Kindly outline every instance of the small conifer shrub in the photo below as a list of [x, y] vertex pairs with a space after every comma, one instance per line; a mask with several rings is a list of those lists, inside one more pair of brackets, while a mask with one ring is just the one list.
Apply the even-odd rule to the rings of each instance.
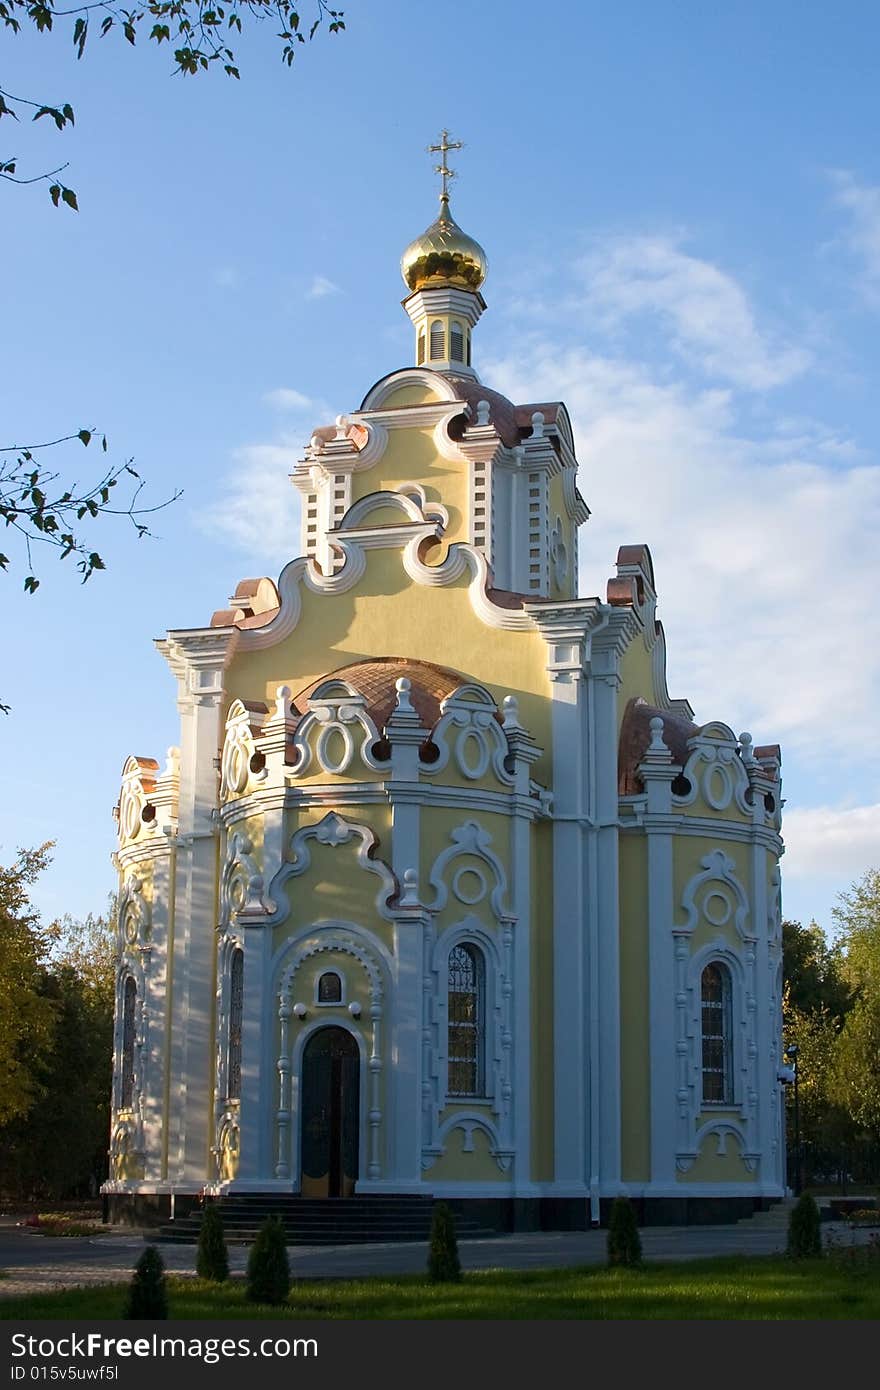
[[262, 1225], [250, 1250], [247, 1265], [247, 1296], [253, 1302], [278, 1305], [285, 1302], [289, 1294], [291, 1279], [284, 1224], [280, 1216], [276, 1215], [267, 1218]]
[[205, 1207], [199, 1233], [196, 1270], [199, 1277], [217, 1282], [224, 1282], [229, 1276], [229, 1263], [222, 1218], [215, 1202], [208, 1202]]
[[615, 1199], [611, 1207], [607, 1245], [608, 1266], [624, 1266], [635, 1267], [641, 1264], [642, 1253], [635, 1208], [628, 1198], [622, 1196]]
[[458, 1282], [462, 1278], [453, 1213], [446, 1202], [437, 1202], [433, 1208], [428, 1265], [429, 1278], [433, 1282]]
[[808, 1259], [822, 1257], [822, 1244], [819, 1207], [810, 1193], [803, 1193], [791, 1211], [789, 1220], [787, 1254], [791, 1259]]
[[156, 1246], [148, 1245], [137, 1262], [129, 1288], [125, 1309], [123, 1316], [128, 1319], [168, 1319], [168, 1305], [164, 1263]]

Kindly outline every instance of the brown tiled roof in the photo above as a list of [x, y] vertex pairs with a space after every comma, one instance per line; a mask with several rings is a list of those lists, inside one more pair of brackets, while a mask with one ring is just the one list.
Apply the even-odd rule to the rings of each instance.
[[639, 794], [645, 789], [637, 771], [650, 742], [650, 722], [655, 716], [663, 720], [663, 737], [675, 763], [684, 766], [688, 757], [687, 741], [698, 732], [698, 727], [681, 715], [649, 705], [641, 696], [628, 701], [620, 730], [618, 764], [618, 778], [619, 796]]
[[376, 658], [342, 667], [328, 673], [298, 693], [294, 699], [295, 710], [302, 714], [306, 709], [306, 702], [322, 684], [334, 680], [343, 681], [365, 697], [369, 715], [381, 732], [396, 703], [395, 681], [402, 676], [411, 681], [410, 698], [424, 728], [430, 730], [439, 719], [441, 701], [470, 678], [449, 668], [428, 662], [395, 656]]

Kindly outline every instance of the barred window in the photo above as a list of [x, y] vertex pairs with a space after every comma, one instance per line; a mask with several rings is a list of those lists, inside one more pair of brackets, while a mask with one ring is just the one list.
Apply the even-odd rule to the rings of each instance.
[[228, 1097], [237, 1099], [241, 1097], [242, 1034], [243, 1002], [243, 950], [237, 947], [232, 954], [230, 966], [229, 1044], [228, 1051]]
[[120, 1104], [122, 1109], [129, 1109], [133, 1106], [135, 1076], [134, 1071], [135, 1027], [135, 1018], [137, 995], [137, 985], [132, 977], [128, 976], [125, 981], [123, 997], [122, 1062]]
[[452, 1096], [478, 1096], [484, 1094], [483, 1038], [485, 1005], [485, 974], [482, 954], [478, 948], [470, 944], [459, 944], [450, 951], [448, 977], [448, 1094]]
[[341, 977], [335, 972], [330, 971], [321, 975], [318, 985], [318, 1003], [331, 1004], [340, 1003], [342, 999], [342, 984]]
[[723, 965], [714, 961], [703, 969], [701, 981], [702, 1053], [702, 1085], [704, 1102], [719, 1104], [732, 1102], [731, 1033], [731, 984], [729, 970]]

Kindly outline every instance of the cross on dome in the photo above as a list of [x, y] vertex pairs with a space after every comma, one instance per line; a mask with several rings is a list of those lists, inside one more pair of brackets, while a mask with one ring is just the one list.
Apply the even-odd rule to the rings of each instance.
[[448, 167], [446, 160], [447, 153], [452, 150], [459, 150], [463, 148], [463, 141], [449, 141], [449, 131], [444, 128], [441, 132], [440, 143], [427, 146], [427, 153], [441, 153], [441, 163], [434, 166], [434, 172], [441, 175], [441, 187], [440, 202], [448, 205], [449, 201], [448, 185], [447, 181], [457, 177], [457, 172]]

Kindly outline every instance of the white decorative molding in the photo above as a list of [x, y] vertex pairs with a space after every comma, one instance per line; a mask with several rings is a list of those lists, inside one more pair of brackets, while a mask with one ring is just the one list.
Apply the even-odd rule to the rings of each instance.
[[[508, 900], [508, 878], [503, 864], [491, 848], [492, 838], [475, 820], [468, 820], [451, 832], [451, 844], [438, 855], [430, 870], [429, 883], [434, 892], [434, 899], [428, 906], [430, 911], [438, 913], [446, 907], [448, 900], [447, 872], [453, 862], [463, 856], [476, 858], [490, 869], [494, 883], [490, 896], [491, 910], [498, 921], [513, 916]], [[455, 884], [460, 874], [471, 866], [464, 865], [453, 878], [453, 892], [460, 902], [468, 903], [468, 899], [456, 891]], [[482, 895], [470, 901], [482, 901]], [[476, 870], [481, 879], [482, 873]]]
[[[425, 935], [425, 973], [423, 978], [422, 1071], [422, 1170], [428, 1170], [445, 1150], [445, 1140], [451, 1130], [461, 1127], [471, 1135], [474, 1127], [482, 1128], [488, 1135], [492, 1154], [502, 1172], [508, 1171], [515, 1154], [513, 1122], [514, 1078], [513, 920], [504, 919], [495, 933], [480, 919], [469, 914], [437, 936], [431, 928]], [[447, 1095], [448, 1001], [449, 955], [456, 945], [472, 944], [481, 952], [484, 968], [484, 1035], [482, 1039], [485, 1096], [478, 1099], [451, 1097]]]
[[687, 741], [689, 755], [681, 774], [691, 783], [687, 794], [673, 796], [673, 807], [692, 805], [700, 795], [710, 809], [719, 814], [728, 811], [732, 803], [751, 820], [752, 809], [747, 795], [750, 791], [749, 776], [741, 758], [738, 740], [730, 728], [716, 720], [705, 725]]
[[736, 864], [720, 849], [716, 849], [700, 859], [701, 870], [688, 881], [682, 896], [682, 906], [686, 914], [686, 921], [673, 926], [676, 933], [689, 934], [694, 931], [702, 918], [715, 928], [722, 928], [731, 923], [743, 941], [755, 941], [754, 930], [748, 930], [749, 900], [736, 875]]
[[[322, 770], [332, 776], [338, 776], [349, 771], [357, 755], [367, 768], [376, 771], [387, 768], [388, 760], [378, 760], [371, 751], [380, 738], [380, 732], [366, 711], [366, 699], [344, 680], [331, 676], [318, 687], [307, 702], [307, 712], [298, 724], [293, 742], [298, 761], [286, 772], [289, 777], [299, 778], [307, 774], [316, 762]], [[341, 756], [333, 757], [331, 751], [334, 740], [341, 749]], [[355, 746], [355, 729], [359, 735], [359, 748]]]
[[434, 777], [446, 768], [452, 756], [461, 775], [471, 782], [483, 781], [490, 767], [501, 784], [513, 785], [515, 778], [506, 765], [510, 750], [507, 737], [497, 717], [498, 711], [494, 697], [483, 687], [475, 684], [463, 684], [440, 703], [441, 717], [431, 733], [431, 743], [439, 750], [435, 762], [423, 762], [421, 769], [424, 776]]
[[234, 921], [244, 924], [251, 922], [258, 924], [263, 922], [275, 912], [275, 904], [266, 897], [264, 879], [253, 856], [254, 847], [250, 839], [244, 831], [236, 830], [228, 835], [225, 857], [221, 877], [220, 909], [222, 926], [227, 927]]
[[352, 1024], [342, 1024], [357, 1040], [361, 1056], [361, 1174], [366, 1166], [367, 1180], [376, 1181], [382, 1177], [382, 1138], [384, 1117], [381, 1103], [383, 1063], [382, 1029], [389, 972], [383, 946], [369, 933], [351, 923], [335, 922], [313, 922], [306, 936], [286, 943], [273, 963], [274, 994], [277, 999], [280, 1036], [277, 1064], [279, 1082], [278, 1105], [275, 1115], [275, 1177], [280, 1179], [298, 1176], [301, 1107], [299, 1091], [303, 1051], [310, 1033], [328, 1024], [325, 1018], [299, 1029], [295, 1042], [291, 1038], [291, 1004], [297, 973], [305, 961], [325, 953], [351, 955], [364, 970], [369, 983], [370, 999], [369, 1022], [362, 1025], [352, 1014]]
[[388, 906], [389, 900], [398, 890], [397, 880], [384, 860], [372, 856], [379, 839], [369, 826], [348, 821], [332, 810], [319, 822], [301, 828], [295, 832], [290, 841], [287, 861], [273, 878], [270, 889], [277, 906], [273, 908], [272, 921], [283, 921], [289, 913], [289, 905], [285, 887], [290, 878], [304, 875], [311, 866], [310, 840], [333, 848], [359, 841], [356, 856], [358, 866], [366, 872], [376, 876], [380, 884], [375, 897], [376, 909], [385, 920], [392, 920], [392, 914]]

